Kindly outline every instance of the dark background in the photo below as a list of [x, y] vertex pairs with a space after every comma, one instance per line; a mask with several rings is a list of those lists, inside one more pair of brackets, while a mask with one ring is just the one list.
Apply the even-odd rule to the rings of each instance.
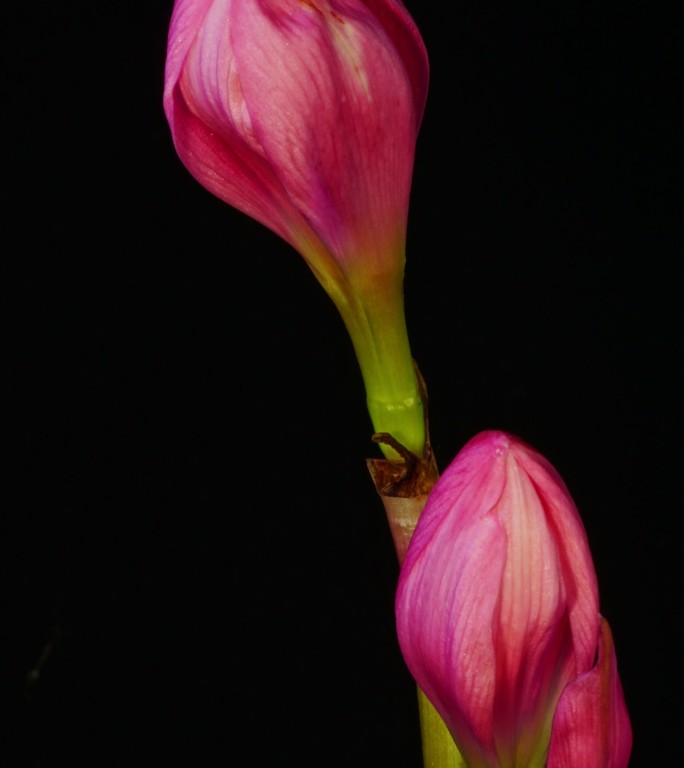
[[[398, 571], [382, 510], [363, 463], [376, 454], [352, 347], [331, 304], [297, 254], [267, 230], [213, 198], [190, 177], [175, 155], [161, 106], [165, 40], [172, 2], [56, 3], [14, 4], [4, 28], [5, 214], [1, 293], [4, 317], [3, 436], [12, 454], [3, 464], [0, 548], [3, 768], [188, 764], [399, 766], [420, 766], [415, 691], [396, 644], [392, 600]], [[673, 765], [680, 754], [681, 706], [681, 425], [679, 419], [681, 324], [680, 135], [675, 129], [674, 22], [665, 11], [613, 3], [503, 5], [410, 2], [431, 58], [431, 88], [418, 146], [409, 229], [406, 299], [411, 345], [429, 386], [433, 444], [442, 469], [471, 436], [488, 427], [514, 431], [547, 455], [565, 478], [584, 517], [600, 581], [602, 610], [612, 624], [635, 740], [631, 767]]]

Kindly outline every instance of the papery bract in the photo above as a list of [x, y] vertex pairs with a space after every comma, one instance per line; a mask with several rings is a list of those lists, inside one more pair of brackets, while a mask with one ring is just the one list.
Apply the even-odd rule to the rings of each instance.
[[[164, 107], [179, 157], [196, 179], [215, 195], [268, 226], [301, 253], [339, 309], [352, 338], [363, 373], [372, 417], [382, 415], [375, 431], [388, 431], [413, 450], [420, 449], [424, 438], [422, 410], [407, 339], [403, 311], [403, 277], [408, 206], [416, 139], [427, 95], [428, 65], [425, 49], [415, 24], [399, 0], [176, 0], [170, 26], [165, 78]], [[422, 434], [405, 434], [394, 422], [397, 411], [416, 409], [415, 431]]]
[[[413, 537], [400, 576], [396, 604], [398, 635], [403, 655], [418, 684], [442, 716], [469, 768], [541, 768], [545, 767], [555, 709], [565, 688], [592, 670], [599, 640], [599, 618], [597, 581], [583, 525], [563, 481], [544, 458], [520, 440], [500, 432], [483, 432], [468, 443], [449, 466], [431, 493]], [[623, 768], [627, 763], [605, 763], [599, 768]], [[570, 765], [559, 761], [558, 768]], [[571, 765], [583, 768], [581, 761]]]

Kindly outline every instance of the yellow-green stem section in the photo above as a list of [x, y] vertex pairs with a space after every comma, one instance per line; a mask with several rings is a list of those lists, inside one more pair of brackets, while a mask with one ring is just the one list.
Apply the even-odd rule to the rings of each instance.
[[466, 764], [458, 750], [446, 726], [441, 718], [422, 691], [418, 688], [418, 698], [424, 768], [467, 768]]
[[[375, 432], [388, 433], [418, 457], [423, 455], [426, 438], [423, 406], [408, 339], [401, 281], [393, 278], [377, 282], [371, 289], [354, 291], [347, 295], [332, 295], [352, 340], [365, 385], [368, 409]], [[386, 458], [397, 459], [398, 455], [390, 446], [380, 445]]]

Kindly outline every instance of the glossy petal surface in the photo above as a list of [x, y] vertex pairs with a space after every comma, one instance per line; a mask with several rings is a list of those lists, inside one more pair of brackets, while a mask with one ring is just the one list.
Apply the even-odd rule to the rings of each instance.
[[177, 0], [171, 23], [165, 82], [164, 105], [179, 156], [193, 175], [214, 194], [270, 227], [300, 250], [316, 269], [339, 269], [350, 280], [370, 279], [390, 267], [401, 271], [415, 143], [427, 92], [427, 56], [416, 27], [400, 2], [381, 0]]
[[592, 667], [598, 632], [598, 600], [596, 579], [583, 525], [561, 478], [542, 456], [514, 437], [498, 432], [485, 432], [470, 441], [443, 474], [428, 501], [413, 538], [400, 577], [396, 604], [399, 641], [410, 671], [444, 719], [469, 766], [543, 766], [549, 742], [552, 715], [561, 692], [569, 682]]

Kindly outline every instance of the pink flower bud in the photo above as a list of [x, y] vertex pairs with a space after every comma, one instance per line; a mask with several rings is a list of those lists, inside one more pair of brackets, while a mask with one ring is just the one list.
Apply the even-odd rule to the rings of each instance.
[[348, 261], [372, 262], [401, 256], [394, 248], [405, 227], [415, 142], [427, 92], [427, 58], [419, 33], [402, 4], [396, 0], [177, 0], [171, 21], [165, 80], [164, 104], [178, 154], [193, 175], [215, 195], [265, 224], [298, 248], [323, 247], [346, 269]]
[[[558, 727], [585, 707], [584, 718], [605, 727], [610, 714], [588, 713], [598, 699], [588, 690], [597, 684], [592, 670], [600, 638], [597, 582], [584, 528], [575, 506], [561, 478], [543, 457], [515, 437], [500, 432], [484, 432], [472, 439], [457, 456], [435, 486], [417, 526], [401, 572], [396, 603], [399, 642], [410, 672], [446, 723], [469, 768], [543, 768], [546, 764], [555, 710], [560, 700]], [[558, 740], [556, 768], [585, 768], [589, 763], [563, 761], [583, 735], [577, 731]], [[624, 750], [617, 757], [590, 764], [596, 768], [625, 768]], [[609, 684], [616, 690], [617, 674], [613, 665]], [[604, 657], [613, 652], [603, 644]]]
[[[390, 431], [413, 451], [421, 452], [424, 439], [423, 418], [403, 317], [403, 279], [407, 217], [416, 139], [427, 96], [428, 60], [420, 34], [400, 0], [176, 0], [170, 26], [165, 76], [164, 107], [177, 152], [192, 175], [212, 193], [270, 228], [298, 250], [335, 302], [349, 330], [360, 361], [376, 431]], [[404, 429], [393, 422], [408, 402], [414, 425]]]

